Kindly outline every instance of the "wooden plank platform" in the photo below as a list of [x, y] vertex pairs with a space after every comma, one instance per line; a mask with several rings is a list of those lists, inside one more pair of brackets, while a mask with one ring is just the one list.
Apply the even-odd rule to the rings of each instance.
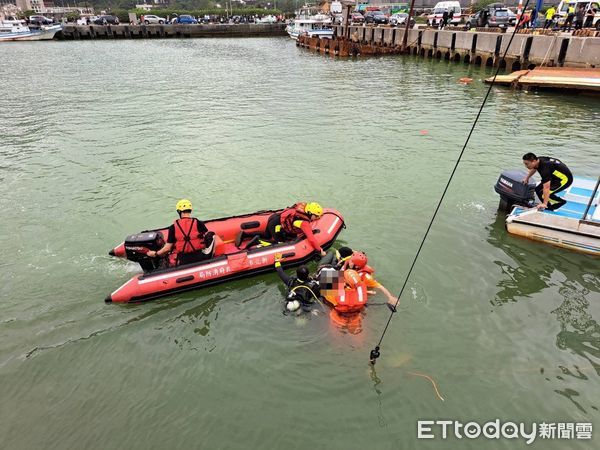
[[[495, 83], [503, 85], [510, 85], [527, 89], [564, 89], [582, 91], [595, 91], [600, 92], [600, 68], [581, 68], [559, 67], [542, 67], [529, 70], [521, 70], [508, 75], [498, 76]], [[492, 83], [493, 77], [485, 79], [485, 83]]]
[[[522, 77], [532, 71], [530, 70], [520, 70], [507, 75], [499, 75], [496, 77], [495, 84], [502, 85], [506, 85], [510, 86], [514, 83], [518, 81]], [[491, 83], [494, 77], [492, 77], [485, 80], [486, 83]]]

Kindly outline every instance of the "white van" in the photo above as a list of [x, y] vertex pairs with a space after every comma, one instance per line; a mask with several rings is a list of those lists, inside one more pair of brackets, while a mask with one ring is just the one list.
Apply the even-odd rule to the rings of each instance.
[[430, 14], [428, 16], [428, 25], [433, 26], [439, 25], [442, 20], [443, 14], [446, 10], [448, 13], [453, 12], [453, 16], [451, 20], [449, 20], [449, 24], [456, 25], [460, 24], [463, 20], [461, 8], [459, 1], [443, 1], [437, 3]]
[[584, 19], [584, 25], [587, 18], [587, 13], [589, 9], [596, 9], [596, 13], [593, 20], [592, 25], [594, 27], [598, 30], [600, 30], [600, 0], [562, 0], [558, 5], [556, 14], [559, 16], [558, 25], [561, 26], [565, 21], [568, 14], [568, 10], [569, 6], [573, 6], [576, 12], [580, 5], [584, 5], [586, 13], [586, 17]]

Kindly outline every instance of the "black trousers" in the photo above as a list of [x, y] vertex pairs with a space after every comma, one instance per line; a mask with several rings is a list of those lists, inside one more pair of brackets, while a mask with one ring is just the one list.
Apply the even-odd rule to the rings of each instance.
[[568, 14], [568, 15], [562, 28], [563, 32], [566, 28], [568, 32], [569, 30], [570, 32], [574, 18], [574, 14]]
[[[548, 210], [553, 211], [558, 209], [568, 202], [554, 194], [556, 194], [568, 188], [572, 184], [573, 180], [573, 176], [568, 176], [567, 182], [563, 184], [560, 183], [560, 181], [556, 181], [551, 182], [549, 200], [547, 208]], [[543, 202], [543, 184], [539, 183], [536, 187], [535, 191], [539, 199]]]
[[266, 241], [275, 242], [283, 242], [285, 239], [285, 234], [282, 230], [278, 231], [276, 230], [280, 224], [281, 217], [280, 213], [273, 213], [268, 219], [264, 232], [246, 232], [242, 231], [238, 238], [236, 245], [240, 246], [244, 239], [251, 238], [251, 240], [245, 244], [245, 248], [251, 245], [258, 243], [258, 239], [262, 239]]
[[285, 240], [285, 237], [283, 231], [277, 231], [276, 228], [280, 225], [281, 219], [281, 214], [275, 213], [270, 216], [267, 222], [266, 229], [263, 237], [268, 240], [277, 241], [281, 241]]

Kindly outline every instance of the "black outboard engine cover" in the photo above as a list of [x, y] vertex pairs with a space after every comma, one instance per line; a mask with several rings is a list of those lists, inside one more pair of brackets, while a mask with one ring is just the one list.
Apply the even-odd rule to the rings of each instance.
[[149, 250], [156, 251], [160, 249], [164, 246], [164, 239], [162, 233], [155, 231], [148, 231], [128, 236], [124, 243], [127, 259], [139, 263], [145, 273], [157, 269], [158, 268], [159, 258], [151, 258], [145, 255]]
[[494, 187], [495, 191], [501, 196], [500, 204], [500, 208], [510, 211], [513, 205], [518, 205], [531, 208], [534, 204], [536, 183], [530, 179], [528, 184], [523, 184], [522, 181], [528, 174], [521, 170], [507, 170], [502, 172]]

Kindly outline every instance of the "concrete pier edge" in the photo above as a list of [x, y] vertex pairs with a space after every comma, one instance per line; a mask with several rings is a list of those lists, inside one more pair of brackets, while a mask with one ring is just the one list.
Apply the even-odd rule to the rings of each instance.
[[[440, 59], [482, 66], [499, 67], [508, 70], [530, 69], [542, 65], [547, 66], [591, 68], [600, 68], [600, 37], [590, 37], [574, 36], [564, 33], [555, 33], [543, 35], [525, 34], [516, 34], [505, 57], [504, 55], [512, 34], [485, 30], [467, 31], [460, 30], [410, 29], [408, 35], [406, 53], [423, 57]], [[360, 26], [351, 26], [348, 35], [358, 37], [358, 42], [337, 38], [328, 43], [318, 39], [305, 37], [298, 40], [299, 46], [319, 51], [324, 48], [337, 50], [322, 52], [344, 57], [360, 54], [395, 54], [400, 53], [405, 30], [400, 28]], [[341, 25], [335, 27], [335, 36], [344, 36], [344, 30]]]
[[214, 37], [250, 37], [287, 36], [284, 23], [276, 23], [274, 24], [201, 24], [197, 25], [175, 24], [132, 25], [128, 24], [112, 25], [80, 25], [68, 24], [64, 26], [62, 32], [57, 35], [57, 39], [64, 40], [99, 39], [136, 39], [159, 38], [191, 38]]

